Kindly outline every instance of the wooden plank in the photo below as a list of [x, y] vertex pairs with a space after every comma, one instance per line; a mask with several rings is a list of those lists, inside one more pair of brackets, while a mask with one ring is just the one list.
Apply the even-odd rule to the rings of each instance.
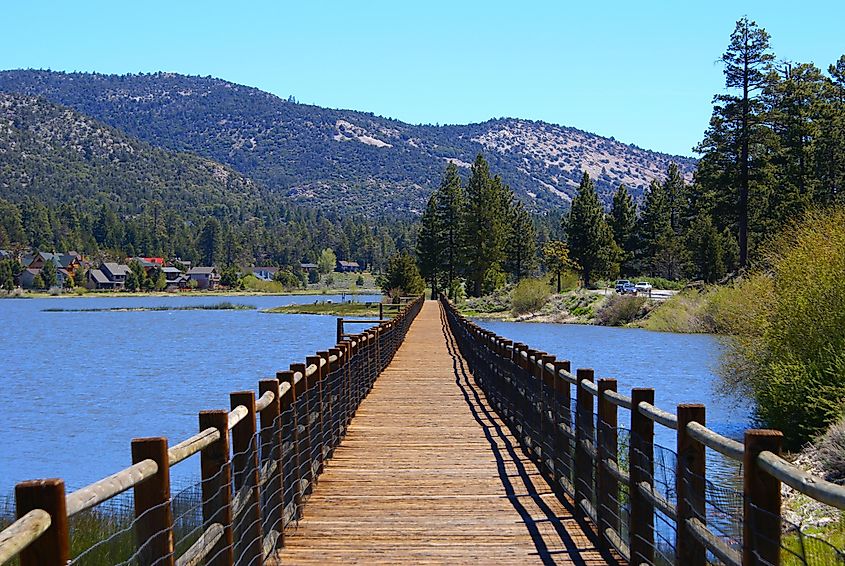
[[336, 448], [307, 503], [298, 525], [287, 533], [284, 549], [278, 555], [284, 564], [365, 563], [369, 564], [402, 562], [465, 564], [571, 563], [589, 565], [608, 564], [608, 554], [601, 554], [573, 514], [571, 502], [562, 504], [515, 437], [494, 412], [466, 368], [436, 303], [428, 300], [412, 326], [404, 342], [357, 411], [341, 444]]

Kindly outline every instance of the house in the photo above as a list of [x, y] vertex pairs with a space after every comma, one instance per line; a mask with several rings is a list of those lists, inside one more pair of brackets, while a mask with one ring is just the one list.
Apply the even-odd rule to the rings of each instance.
[[189, 281], [196, 281], [198, 289], [214, 289], [219, 283], [220, 279], [220, 275], [215, 267], [195, 267], [188, 270], [187, 274], [189, 278]]
[[184, 288], [188, 285], [189, 276], [181, 271], [177, 268], [170, 266], [161, 268], [163, 273], [164, 273], [168, 290], [172, 290]]
[[303, 271], [307, 272], [316, 271], [318, 270], [318, 265], [314, 263], [300, 263], [300, 267]]
[[101, 265], [99, 269], [113, 285], [111, 288], [116, 289], [122, 289], [125, 285], [127, 275], [132, 271], [126, 264], [119, 264], [112, 262], [106, 262]]
[[164, 259], [159, 257], [135, 257], [127, 259], [127, 263], [131, 263], [133, 261], [137, 261], [148, 275], [154, 269], [158, 268], [160, 269], [164, 267]]
[[122, 284], [119, 288], [116, 282], [109, 279], [107, 275], [100, 269], [93, 268], [88, 271], [88, 278], [87, 287], [94, 289], [112, 289], [122, 288]]
[[261, 280], [268, 281], [272, 281], [274, 277], [279, 270], [279, 268], [275, 267], [250, 267], [247, 271], [253, 274], [257, 278]]
[[18, 283], [20, 287], [27, 289], [31, 289], [35, 287], [34, 279], [40, 274], [40, 269], [27, 268], [22, 271], [18, 277]]
[[338, 260], [335, 271], [344, 273], [347, 272], [360, 272], [362, 269], [358, 262], [352, 261], [346, 261]]

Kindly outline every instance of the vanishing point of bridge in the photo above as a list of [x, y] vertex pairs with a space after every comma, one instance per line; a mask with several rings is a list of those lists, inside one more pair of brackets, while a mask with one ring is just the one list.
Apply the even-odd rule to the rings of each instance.
[[565, 564], [605, 564], [609, 555], [601, 555], [569, 507], [563, 505], [475, 384], [437, 302], [427, 300], [395, 356], [360, 406], [344, 438], [322, 474], [296, 531], [288, 537], [281, 555], [282, 563], [415, 562], [516, 564], [549, 561]]
[[[703, 404], [678, 405], [673, 414], [656, 408], [653, 388], [634, 388], [629, 396], [618, 392], [615, 378], [595, 379], [592, 369], [571, 370], [569, 362], [499, 336], [462, 317], [449, 302], [414, 299], [403, 305], [394, 317], [356, 334], [345, 334], [340, 320], [336, 345], [259, 382], [258, 391], [231, 392], [228, 410], [201, 411], [198, 434], [170, 446], [166, 438], [137, 438], [131, 442], [132, 465], [69, 494], [62, 479], [30, 480], [16, 485], [16, 520], [0, 532], [0, 565], [49, 566], [118, 564], [146, 566], [219, 566], [310, 563], [657, 564], [700, 566], [711, 563], [734, 565], [845, 564], [844, 551], [789, 526], [781, 514], [781, 483], [833, 508], [845, 509], [845, 488], [807, 474], [780, 458], [780, 432], [748, 429], [741, 443], [707, 429]], [[715, 485], [707, 479], [707, 460], [715, 455], [741, 462], [742, 487]], [[171, 490], [170, 469], [193, 462], [199, 481]], [[674, 447], [654, 443], [655, 424], [676, 431]], [[618, 409], [628, 411], [620, 422]]]

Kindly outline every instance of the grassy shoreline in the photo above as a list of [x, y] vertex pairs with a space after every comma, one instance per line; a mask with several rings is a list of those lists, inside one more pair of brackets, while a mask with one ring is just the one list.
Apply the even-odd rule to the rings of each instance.
[[228, 302], [221, 302], [221, 303], [202, 305], [174, 306], [168, 306], [164, 305], [152, 307], [121, 307], [99, 308], [66, 309], [62, 308], [52, 308], [42, 309], [41, 312], [64, 313], [80, 313], [103, 312], [152, 312], [175, 311], [214, 310], [255, 310], [256, 306], [239, 304]]
[[[346, 302], [342, 303], [320, 302], [310, 304], [298, 304], [286, 305], [262, 310], [261, 313], [278, 314], [304, 314], [338, 316], [368, 316], [377, 318], [379, 313], [378, 303]], [[384, 313], [385, 318], [389, 318], [393, 316], [394, 311], [385, 308]]]
[[89, 291], [79, 294], [71, 290], [58, 294], [52, 294], [48, 292], [39, 292], [25, 291], [19, 294], [0, 292], [0, 299], [40, 299], [44, 298], [57, 299], [92, 298], [137, 298], [160, 297], [204, 297], [227, 296], [290, 296], [349, 295], [381, 295], [381, 289], [323, 289], [300, 289], [275, 293], [256, 291], [225, 290], [199, 291], [157, 292], [99, 291]]

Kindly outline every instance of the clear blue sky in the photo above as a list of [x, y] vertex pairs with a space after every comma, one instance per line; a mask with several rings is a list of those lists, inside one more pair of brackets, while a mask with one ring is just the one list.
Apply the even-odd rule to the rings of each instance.
[[372, 1], [166, 1], [48, 2], [29, 0], [5, 2], [0, 38], [0, 68], [37, 68], [115, 73], [165, 71], [214, 76], [322, 106], [364, 110], [414, 123], [466, 123], [506, 116], [544, 120], [587, 130], [651, 149], [689, 155], [706, 128], [713, 95], [724, 87], [719, 60], [736, 20], [745, 13], [769, 31], [778, 58], [814, 62], [824, 69], [845, 52], [845, 1], [822, 0], [806, 5], [772, 0], [757, 2], [707, 1], [550, 2]]

